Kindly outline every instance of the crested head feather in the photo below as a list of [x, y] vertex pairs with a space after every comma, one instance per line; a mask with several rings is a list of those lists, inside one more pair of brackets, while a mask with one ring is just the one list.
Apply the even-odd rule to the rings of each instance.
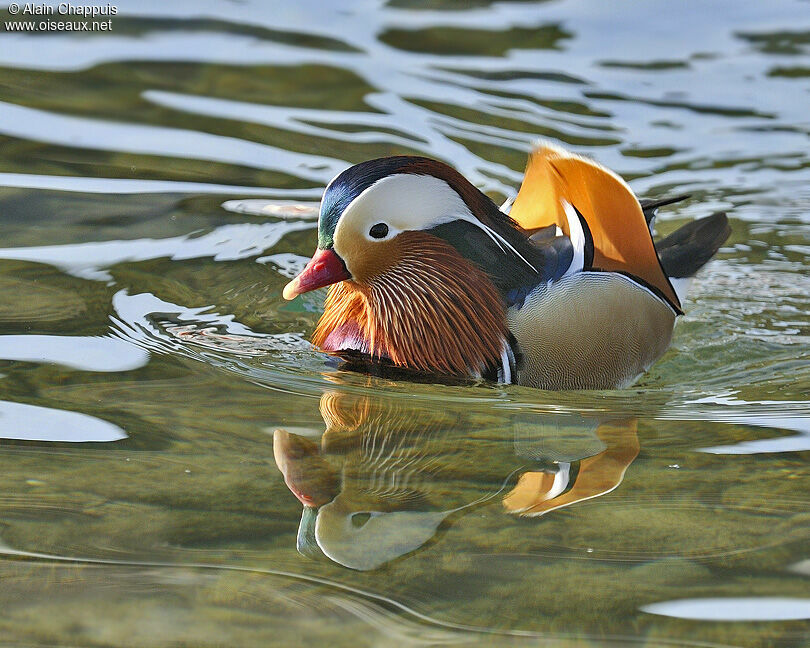
[[347, 281], [331, 286], [325, 304], [325, 311], [313, 335], [313, 343], [327, 351], [359, 350], [376, 358], [387, 358], [395, 365], [421, 371], [463, 376], [477, 375], [499, 359], [505, 343], [507, 333], [505, 308], [500, 295], [485, 273], [466, 260], [449, 244], [424, 232], [403, 232], [397, 239], [396, 256], [382, 272], [365, 282]]
[[445, 182], [461, 199], [469, 212], [496, 236], [512, 238], [509, 231], [522, 231], [515, 221], [501, 211], [491, 199], [473, 185], [460, 173], [446, 164], [430, 158], [419, 156], [390, 156], [366, 161], [348, 168], [339, 174], [327, 185], [321, 202], [319, 224], [319, 249], [333, 246], [335, 229], [340, 218], [350, 205], [364, 192], [383, 179], [400, 174], [415, 176], [429, 176]]

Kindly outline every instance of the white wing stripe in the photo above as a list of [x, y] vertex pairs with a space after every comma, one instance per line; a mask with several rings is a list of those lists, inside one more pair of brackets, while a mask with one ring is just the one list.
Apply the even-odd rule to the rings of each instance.
[[571, 204], [563, 199], [561, 202], [568, 221], [569, 231], [569, 238], [574, 249], [574, 256], [570, 266], [564, 275], [569, 275], [577, 272], [581, 272], [584, 268], [584, 259], [585, 235], [577, 214], [575, 210]]

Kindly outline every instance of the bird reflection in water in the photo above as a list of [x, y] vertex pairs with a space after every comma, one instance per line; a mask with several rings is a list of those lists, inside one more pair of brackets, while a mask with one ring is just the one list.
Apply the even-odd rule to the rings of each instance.
[[471, 430], [469, 414], [451, 408], [430, 411], [399, 399], [330, 391], [322, 396], [319, 408], [327, 428], [319, 442], [279, 429], [274, 432], [274, 457], [288, 487], [304, 506], [297, 541], [298, 552], [311, 557], [324, 556], [344, 566], [359, 570], [372, 570], [427, 543], [448, 517], [462, 514], [499, 496], [506, 514], [533, 518], [613, 491], [621, 482], [626, 470], [639, 451], [635, 419], [603, 420], [576, 414], [508, 413], [489, 429]]

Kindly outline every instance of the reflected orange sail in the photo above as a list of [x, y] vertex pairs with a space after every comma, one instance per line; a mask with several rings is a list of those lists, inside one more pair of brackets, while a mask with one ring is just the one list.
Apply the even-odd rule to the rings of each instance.
[[627, 469], [639, 452], [636, 419], [602, 424], [596, 430], [597, 437], [608, 447], [597, 455], [581, 460], [575, 475], [568, 471], [529, 471], [521, 475], [516, 486], [503, 500], [504, 507], [508, 512], [525, 516], [540, 516], [554, 510], [609, 493], [620, 484]]

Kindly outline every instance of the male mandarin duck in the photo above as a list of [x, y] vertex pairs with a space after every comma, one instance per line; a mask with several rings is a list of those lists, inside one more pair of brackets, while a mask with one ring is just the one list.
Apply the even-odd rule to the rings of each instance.
[[342, 172], [326, 187], [320, 207], [317, 252], [304, 270], [283, 289], [285, 299], [330, 285], [324, 311], [311, 340], [324, 351], [346, 357], [358, 356], [416, 372], [448, 376], [489, 379], [547, 389], [610, 389], [628, 386], [667, 350], [688, 280], [711, 258], [731, 232], [725, 214], [718, 213], [690, 223], [656, 243], [650, 227], [657, 208], [674, 200], [641, 203], [621, 177], [596, 163], [547, 143], [532, 151], [522, 186], [508, 215], [449, 165], [425, 157], [397, 156], [365, 161]]

